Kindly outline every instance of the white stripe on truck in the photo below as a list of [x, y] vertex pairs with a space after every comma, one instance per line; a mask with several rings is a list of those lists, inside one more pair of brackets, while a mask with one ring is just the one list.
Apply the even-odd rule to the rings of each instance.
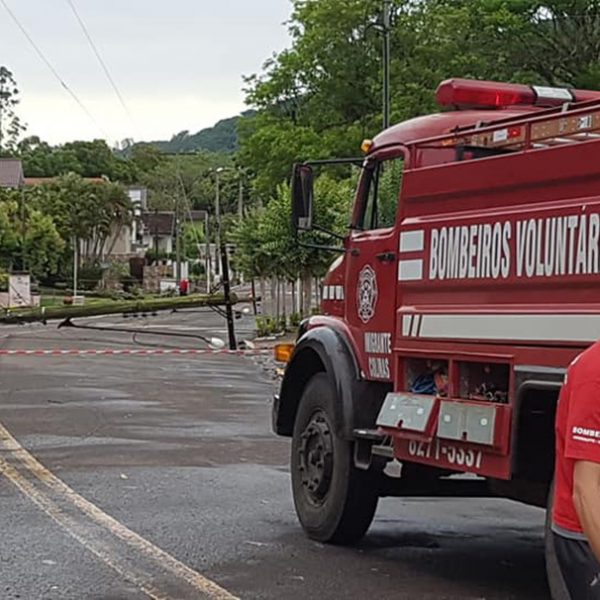
[[561, 342], [593, 342], [600, 338], [600, 314], [463, 314], [411, 314], [402, 316], [402, 332], [405, 337], [448, 339], [554, 341]]
[[398, 279], [401, 281], [417, 281], [423, 279], [423, 259], [413, 259], [411, 260], [400, 260], [398, 268]]
[[417, 230], [415, 231], [409, 231], [401, 232], [400, 237], [400, 241], [399, 252], [416, 252], [424, 250], [424, 230]]

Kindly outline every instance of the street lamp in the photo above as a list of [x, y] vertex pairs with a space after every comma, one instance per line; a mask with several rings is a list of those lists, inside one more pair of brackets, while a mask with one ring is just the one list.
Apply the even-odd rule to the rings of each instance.
[[238, 196], [238, 216], [240, 220], [243, 219], [244, 213], [244, 209], [243, 205], [244, 199], [244, 183], [247, 177], [247, 170], [242, 167], [238, 166], [237, 169], [239, 189]]
[[382, 103], [383, 129], [387, 129], [390, 125], [390, 49], [391, 20], [392, 10], [392, 0], [382, 0], [382, 10], [380, 19], [378, 22], [368, 26], [372, 27], [381, 33], [383, 38], [382, 51], [383, 82], [382, 83]]
[[390, 126], [390, 38], [391, 26], [390, 22], [391, 12], [391, 0], [383, 0], [382, 28], [383, 38], [383, 50], [382, 54], [383, 68], [383, 128], [386, 129]]

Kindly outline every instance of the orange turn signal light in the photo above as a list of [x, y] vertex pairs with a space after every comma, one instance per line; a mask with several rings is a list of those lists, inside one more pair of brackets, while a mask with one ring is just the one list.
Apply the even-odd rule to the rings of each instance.
[[365, 154], [369, 152], [373, 146], [374, 142], [370, 139], [364, 139], [362, 143], [361, 144], [361, 149]]
[[290, 343], [282, 343], [274, 346], [274, 359], [279, 362], [288, 363], [292, 355], [294, 348], [294, 344]]

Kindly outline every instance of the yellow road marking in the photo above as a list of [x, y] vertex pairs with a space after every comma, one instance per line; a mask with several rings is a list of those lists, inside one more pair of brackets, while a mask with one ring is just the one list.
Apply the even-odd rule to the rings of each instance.
[[166, 600], [177, 598], [203, 597], [212, 600], [237, 600], [235, 596], [131, 530], [77, 493], [45, 467], [24, 448], [19, 443], [0, 422], [0, 450], [7, 458], [0, 457], [0, 473], [15, 485], [19, 490], [80, 543], [123, 577], [136, 585], [153, 600]]

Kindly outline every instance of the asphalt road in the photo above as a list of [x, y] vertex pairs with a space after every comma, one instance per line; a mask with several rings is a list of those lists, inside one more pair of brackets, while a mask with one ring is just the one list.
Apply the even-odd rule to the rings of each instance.
[[[375, 521], [365, 541], [355, 548], [330, 547], [306, 540], [297, 524], [291, 498], [288, 469], [289, 440], [274, 437], [269, 430], [270, 400], [274, 382], [254, 358], [221, 355], [119, 355], [1, 356], [0, 410], [0, 599], [78, 599], [199, 598], [330, 599], [347, 598], [536, 600], [548, 597], [544, 579], [542, 535], [544, 512], [502, 500], [428, 499], [382, 499]], [[0, 349], [140, 349], [205, 347], [200, 340], [143, 333], [138, 335], [35, 325], [0, 329]], [[222, 321], [210, 313], [192, 312], [128, 321], [115, 317], [87, 321], [92, 325], [140, 327], [207, 336], [225, 334]], [[249, 337], [252, 324], [248, 317], [237, 323], [240, 337]]]

